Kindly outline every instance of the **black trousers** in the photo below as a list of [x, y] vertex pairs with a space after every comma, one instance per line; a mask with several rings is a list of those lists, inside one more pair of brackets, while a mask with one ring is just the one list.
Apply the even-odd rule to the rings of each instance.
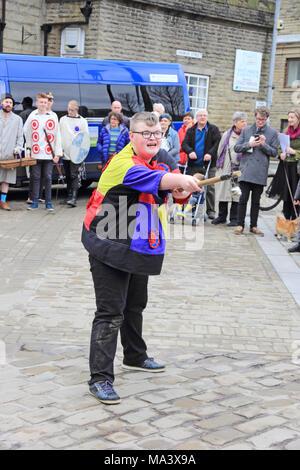
[[40, 189], [43, 182], [45, 186], [45, 198], [46, 202], [50, 202], [52, 195], [52, 182], [53, 160], [37, 160], [37, 164], [32, 167], [32, 171], [31, 175], [32, 179], [32, 200], [37, 203], [40, 196]]
[[78, 191], [79, 187], [79, 180], [78, 173], [80, 164], [74, 164], [72, 161], [63, 159], [63, 163], [65, 172], [67, 186], [67, 190], [68, 194], [72, 193], [74, 191]]
[[[283, 202], [283, 211], [284, 217], [288, 220], [292, 220], [296, 219], [299, 215], [299, 206], [295, 206], [291, 200], [292, 199]], [[297, 217], [296, 215], [297, 213]]]
[[238, 205], [238, 225], [244, 227], [248, 200], [251, 192], [251, 198], [250, 221], [250, 228], [257, 227], [257, 223], [259, 211], [260, 200], [263, 190], [264, 186], [258, 184], [241, 181], [239, 185], [242, 192]]
[[[228, 201], [219, 201], [219, 210], [218, 217], [224, 221], [225, 223], [227, 218], [228, 212]], [[238, 203], [234, 201], [233, 201], [229, 204], [231, 204], [229, 218], [231, 222], [237, 222]]]
[[147, 304], [147, 297], [148, 276], [132, 274], [118, 270], [107, 265], [90, 256], [89, 258], [95, 293], [97, 309], [92, 327], [90, 349], [90, 368], [91, 378], [89, 382], [90, 386], [93, 382], [109, 380], [112, 384], [114, 380], [114, 369], [113, 364], [117, 347], [118, 330], [120, 330], [124, 356], [124, 362], [128, 365], [138, 365], [144, 362], [148, 357], [146, 352], [147, 348], [142, 336], [143, 311]]

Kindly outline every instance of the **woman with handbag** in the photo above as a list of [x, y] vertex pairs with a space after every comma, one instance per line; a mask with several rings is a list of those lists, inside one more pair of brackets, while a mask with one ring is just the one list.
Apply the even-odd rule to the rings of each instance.
[[[234, 151], [234, 147], [242, 130], [247, 124], [247, 115], [243, 112], [235, 112], [232, 118], [233, 122], [232, 127], [227, 131], [223, 135], [218, 148], [216, 167], [217, 167], [216, 176], [220, 176], [238, 169], [241, 156]], [[230, 179], [220, 182], [216, 187], [216, 198], [219, 202], [219, 206], [218, 217], [211, 221], [212, 224], [225, 224], [228, 213], [228, 203], [231, 203], [228, 226], [237, 226], [237, 213], [239, 197], [239, 189], [236, 185], [237, 191], [232, 191], [232, 183]]]
[[299, 205], [294, 206], [293, 199], [293, 195], [295, 194], [299, 178], [297, 171], [297, 164], [300, 160], [300, 108], [293, 108], [288, 113], [288, 126], [286, 133], [290, 138], [290, 146], [286, 148], [286, 151], [280, 153], [280, 158], [283, 162], [284, 174], [284, 180], [282, 191], [283, 201], [283, 214], [287, 220], [292, 220], [296, 218], [299, 213]]
[[20, 156], [23, 145], [23, 123], [21, 118], [12, 111], [14, 104], [13, 98], [10, 94], [6, 93], [1, 96], [0, 127], [0, 180], [1, 192], [0, 209], [10, 211], [11, 209], [7, 204], [6, 199], [9, 187], [9, 184], [16, 184], [16, 169], [7, 169], [1, 166], [1, 161], [12, 159], [14, 155], [19, 154]]

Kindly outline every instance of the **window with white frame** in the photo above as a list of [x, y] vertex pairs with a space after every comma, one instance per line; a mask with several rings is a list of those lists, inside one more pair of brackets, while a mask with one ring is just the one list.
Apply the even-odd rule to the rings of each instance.
[[198, 109], [207, 109], [208, 90], [209, 82], [209, 77], [207, 76], [185, 73], [188, 89], [190, 104], [191, 111], [195, 114]]

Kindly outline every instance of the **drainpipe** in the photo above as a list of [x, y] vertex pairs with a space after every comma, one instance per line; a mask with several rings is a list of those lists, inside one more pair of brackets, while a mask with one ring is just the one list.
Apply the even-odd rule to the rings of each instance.
[[4, 52], [3, 51], [3, 40], [4, 30], [6, 25], [5, 21], [6, 17], [6, 0], [2, 0], [2, 18], [0, 24], [0, 53]]
[[270, 60], [269, 77], [268, 81], [267, 100], [267, 107], [270, 109], [272, 101], [273, 81], [274, 71], [275, 61], [277, 42], [277, 26], [279, 18], [280, 12], [280, 6], [281, 0], [276, 0], [275, 12], [274, 16], [273, 35], [271, 54]]

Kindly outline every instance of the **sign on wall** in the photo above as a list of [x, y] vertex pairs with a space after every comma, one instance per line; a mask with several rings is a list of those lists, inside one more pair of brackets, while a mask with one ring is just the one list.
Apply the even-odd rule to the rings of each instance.
[[237, 48], [236, 52], [235, 69], [234, 73], [233, 90], [237, 91], [258, 92], [259, 90], [261, 69], [262, 57], [262, 53], [258, 52], [250, 51], [238, 50]]

